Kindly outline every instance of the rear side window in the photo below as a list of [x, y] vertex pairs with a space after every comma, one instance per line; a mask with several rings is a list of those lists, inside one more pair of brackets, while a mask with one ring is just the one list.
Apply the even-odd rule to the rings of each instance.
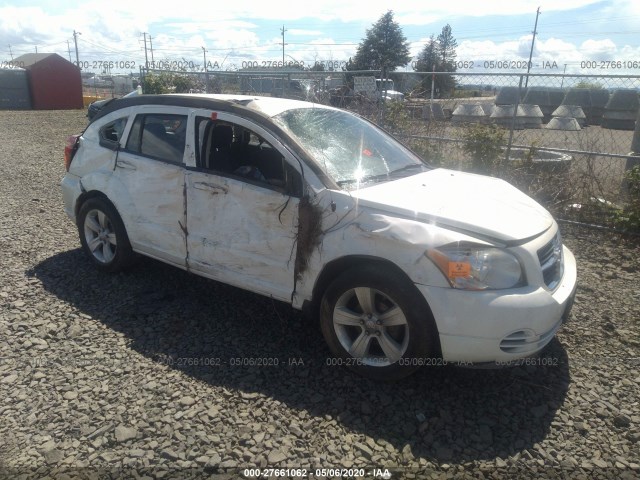
[[187, 121], [187, 116], [168, 114], [148, 114], [137, 116], [131, 130], [126, 146], [127, 151], [156, 159], [173, 163], [182, 163], [185, 148]]
[[128, 118], [129, 117], [123, 117], [108, 123], [99, 129], [99, 137], [102, 142], [110, 142], [116, 144], [118, 143], [124, 131]]

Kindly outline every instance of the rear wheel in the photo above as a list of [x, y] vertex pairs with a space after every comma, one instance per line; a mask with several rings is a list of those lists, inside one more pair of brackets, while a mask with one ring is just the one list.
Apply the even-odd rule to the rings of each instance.
[[421, 365], [431, 363], [427, 359], [437, 354], [435, 328], [430, 311], [414, 285], [399, 272], [375, 265], [351, 269], [345, 272], [328, 287], [323, 297], [320, 310], [321, 327], [326, 341], [335, 356], [335, 363], [346, 365], [363, 376], [380, 380], [395, 380], [411, 374]]
[[129, 266], [133, 258], [133, 254], [124, 225], [119, 215], [111, 203], [102, 198], [94, 197], [86, 201], [80, 209], [77, 221], [80, 239], [84, 250], [100, 270], [111, 272], [119, 271]]

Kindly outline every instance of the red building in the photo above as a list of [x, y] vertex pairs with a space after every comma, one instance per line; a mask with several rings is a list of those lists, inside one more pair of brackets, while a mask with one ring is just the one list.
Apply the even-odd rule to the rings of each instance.
[[13, 63], [27, 70], [28, 76], [32, 108], [37, 110], [58, 109], [83, 109], [82, 85], [80, 69], [62, 57], [54, 53], [34, 53], [20, 56], [14, 59]]

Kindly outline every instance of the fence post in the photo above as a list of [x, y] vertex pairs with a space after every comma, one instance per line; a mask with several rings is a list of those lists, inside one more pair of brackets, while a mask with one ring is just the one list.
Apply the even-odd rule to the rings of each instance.
[[632, 137], [631, 151], [630, 155], [635, 156], [640, 156], [640, 108], [638, 111], [635, 127], [633, 138]]
[[510, 154], [511, 150], [516, 119], [518, 107], [520, 103], [520, 101], [522, 90], [523, 75], [520, 76], [518, 91], [518, 95], [516, 99], [516, 103], [514, 107], [513, 113], [510, 126], [509, 138], [506, 151], [505, 160], [505, 166], [508, 165], [510, 158]]
[[[637, 166], [640, 165], [640, 110], [639, 108], [636, 120], [634, 133], [632, 138], [631, 151], [628, 156], [626, 160], [625, 173]], [[629, 193], [629, 186], [628, 182], [625, 177], [623, 181], [622, 189], [625, 195]]]
[[380, 126], [385, 129], [386, 111], [386, 87], [387, 73], [386, 66], [382, 66], [380, 91], [375, 94], [380, 96], [378, 96], [378, 104], [380, 108]]
[[143, 91], [142, 93], [144, 93], [144, 79], [145, 81], [144, 71], [142, 65], [140, 65], [140, 74], [139, 85], [142, 87]]

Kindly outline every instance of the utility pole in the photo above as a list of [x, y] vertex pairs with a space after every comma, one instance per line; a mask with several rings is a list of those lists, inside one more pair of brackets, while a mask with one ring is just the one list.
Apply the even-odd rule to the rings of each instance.
[[81, 34], [80, 32], [76, 32], [74, 29], [73, 34], [75, 47], [76, 61], [76, 65], [81, 69], [79, 61], [78, 45], [77, 40], [77, 36]]
[[[285, 61], [285, 34], [286, 30], [284, 24], [283, 25], [281, 29], [282, 41], [282, 67], [284, 71]], [[285, 92], [285, 78], [283, 75], [282, 80], [282, 95], [284, 98]]]
[[205, 74], [205, 93], [208, 93], [209, 80], [207, 67], [206, 54], [207, 51], [205, 47], [201, 47], [203, 51], [204, 68]]
[[67, 40], [68, 52], [69, 58], [69, 62], [72, 62], [71, 57], [70, 42], [71, 41]]
[[149, 35], [150, 53], [151, 51], [152, 64], [154, 64], [154, 56], [153, 52], [152, 39], [151, 35]]
[[281, 29], [282, 41], [282, 59], [283, 67], [284, 69], [285, 59], [285, 33], [287, 30], [286, 31], [284, 24]]
[[149, 66], [148, 64], [147, 47], [147, 43], [146, 38], [147, 32], [142, 32], [144, 39], [145, 60], [145, 66], [148, 71]]
[[13, 60], [13, 56], [11, 48], [11, 44], [8, 44], [10, 54], [11, 58], [12, 62]]
[[527, 75], [525, 83], [525, 88], [527, 88], [528, 84], [529, 75], [534, 47], [535, 40], [537, 32], [537, 28], [538, 18], [540, 14], [540, 7], [538, 7], [537, 10], [536, 17], [533, 34], [530, 53], [529, 60], [527, 67]]
[[35, 53], [37, 54], [38, 53], [37, 44], [35, 47]]

